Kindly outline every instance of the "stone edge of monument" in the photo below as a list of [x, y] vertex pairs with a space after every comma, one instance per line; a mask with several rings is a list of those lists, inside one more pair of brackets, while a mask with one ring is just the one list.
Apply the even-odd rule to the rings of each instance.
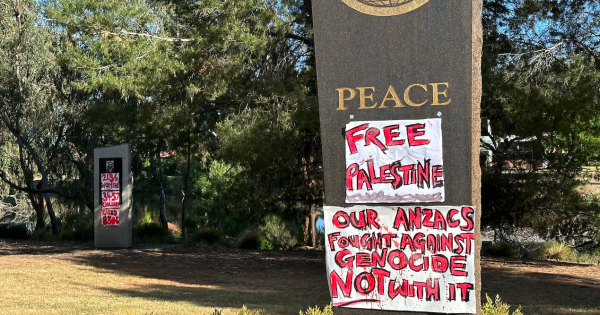
[[481, 119], [480, 115], [481, 109], [480, 105], [482, 96], [482, 76], [481, 71], [483, 47], [483, 33], [482, 18], [483, 0], [472, 0], [472, 102], [472, 171], [471, 177], [472, 187], [472, 205], [476, 207], [475, 218], [475, 270], [476, 274], [475, 293], [478, 298], [476, 305], [478, 314], [482, 314], [481, 287], [481, 248], [482, 244], [481, 231], [481, 216], [482, 212], [481, 203], [481, 171], [479, 163], [480, 142], [481, 134]]

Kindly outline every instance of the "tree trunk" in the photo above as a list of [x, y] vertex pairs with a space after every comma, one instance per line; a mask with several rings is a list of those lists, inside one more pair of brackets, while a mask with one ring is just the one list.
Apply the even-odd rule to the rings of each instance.
[[51, 225], [53, 234], [58, 235], [59, 233], [58, 221], [55, 213], [53, 209], [52, 203], [48, 194], [43, 194], [43, 197], [46, 203], [47, 210], [50, 217]]
[[35, 230], [38, 231], [43, 230], [45, 227], [44, 213], [44, 209], [42, 201], [39, 194], [36, 194], [29, 192], [28, 195], [29, 198], [32, 206], [33, 207], [36, 214], [36, 225]]
[[166, 200], [163, 186], [160, 178], [156, 161], [153, 155], [150, 155], [150, 162], [153, 175], [157, 181], [159, 186], [158, 191], [160, 199], [160, 223], [164, 228], [168, 228], [168, 220], [166, 208]]
[[186, 231], [185, 226], [185, 209], [188, 190], [188, 180], [190, 172], [191, 162], [191, 145], [190, 143], [191, 139], [188, 140], [187, 161], [187, 168], [186, 173], [184, 177], [184, 190], [182, 191], [183, 195], [182, 204], [182, 221], [181, 226], [182, 236], [182, 240], [185, 241], [185, 235]]
[[[39, 189], [43, 189], [48, 188], [48, 175], [42, 163], [41, 158], [30, 142], [25, 138], [21, 135], [19, 122], [18, 119], [15, 126], [11, 125], [7, 118], [2, 116], [2, 120], [6, 126], [16, 139], [18, 143], [20, 151], [20, 156], [22, 160], [22, 168], [26, 169], [23, 158], [22, 149], [26, 149], [29, 154], [33, 159], [33, 161], [42, 177], [42, 179], [38, 185]], [[52, 226], [52, 230], [54, 234], [58, 234], [58, 224], [55, 213], [51, 205], [47, 209], [50, 217]], [[43, 209], [43, 201], [41, 206]], [[30, 177], [30, 182], [32, 179]], [[39, 186], [41, 182], [41, 187]], [[47, 200], [49, 201], [49, 197]]]
[[303, 246], [307, 246], [308, 242], [309, 234], [310, 216], [308, 214], [305, 218], [305, 226], [304, 233]]
[[315, 210], [314, 211], [314, 206], [311, 206], [311, 227], [312, 243], [312, 247], [316, 247], [317, 246], [316, 235], [316, 218], [317, 214]]

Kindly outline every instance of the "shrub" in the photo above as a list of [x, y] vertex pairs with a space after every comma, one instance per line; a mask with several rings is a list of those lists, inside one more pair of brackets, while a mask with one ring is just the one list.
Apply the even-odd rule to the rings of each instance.
[[596, 264], [600, 263], [600, 254], [596, 253], [576, 253], [573, 258], [572, 261], [579, 263], [585, 263]]
[[198, 220], [197, 220], [193, 218], [186, 218], [185, 221], [186, 234], [190, 235], [191, 234], [192, 235], [198, 230], [199, 224]]
[[571, 248], [566, 245], [556, 242], [548, 242], [543, 245], [538, 249], [536, 257], [539, 259], [548, 259], [546, 260], [552, 259], [566, 261], [570, 261], [576, 258], [576, 254]]
[[239, 310], [237, 314], [238, 315], [260, 315], [260, 312], [256, 311], [252, 311], [248, 310], [246, 306], [244, 304], [242, 308], [242, 309]]
[[297, 242], [291, 231], [294, 231], [289, 226], [290, 224], [283, 221], [279, 216], [274, 215], [270, 215], [264, 218], [265, 224], [260, 227], [260, 249], [265, 249], [269, 250], [276, 249], [281, 249], [286, 250], [295, 246]]
[[10, 223], [6, 224], [0, 224], [0, 238], [13, 239], [24, 240], [29, 238], [29, 231], [25, 223]]
[[40, 230], [34, 231], [34, 232], [30, 237], [29, 239], [33, 241], [56, 241], [60, 240], [60, 236], [52, 234], [52, 232], [45, 229], [44, 230]]
[[[244, 304], [243, 307], [238, 311], [237, 315], [260, 315], [260, 312], [256, 311], [252, 311], [248, 310], [246, 306]], [[222, 315], [222, 311], [216, 309], [209, 315]]]
[[517, 252], [513, 246], [509, 243], [507, 242], [496, 242], [489, 247], [487, 248], [486, 253], [491, 256], [496, 257], [502, 257], [513, 258], [517, 256]]
[[217, 229], [211, 228], [204, 228], [206, 229], [199, 230], [195, 232], [192, 236], [192, 240], [197, 243], [205, 243], [209, 245], [214, 245], [216, 244], [223, 239], [223, 234], [219, 231]]
[[93, 215], [91, 211], [84, 210], [83, 212], [77, 211], [68, 211], [64, 216], [61, 221], [62, 225], [61, 239], [65, 240], [74, 241], [81, 241], [85, 242], [93, 240], [94, 236], [94, 230]]
[[300, 311], [299, 314], [300, 315], [333, 315], [333, 312], [332, 305], [330, 304], [327, 306], [322, 310], [317, 306], [314, 307], [316, 308], [310, 308], [305, 312]]
[[133, 233], [134, 239], [137, 242], [147, 243], [160, 242], [172, 242], [172, 238], [171, 234], [168, 229], [163, 227], [157, 223], [145, 223], [133, 229]]
[[236, 243], [236, 247], [237, 247], [241, 249], [256, 249], [260, 248], [261, 243], [260, 240], [260, 236], [258, 232], [253, 229], [249, 229], [247, 230], [241, 234]]
[[[482, 305], [482, 315], [511, 315], [510, 311], [510, 306], [505, 303], [501, 301], [500, 297], [497, 294], [494, 302], [486, 293], [487, 304]], [[521, 311], [521, 305], [511, 314], [514, 315], [523, 315]]]

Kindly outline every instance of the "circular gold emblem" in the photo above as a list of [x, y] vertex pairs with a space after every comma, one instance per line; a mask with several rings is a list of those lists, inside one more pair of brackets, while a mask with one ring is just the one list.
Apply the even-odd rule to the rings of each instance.
[[430, 1], [428, 0], [341, 0], [352, 8], [360, 12], [371, 15], [380, 16], [391, 16], [403, 14], [416, 9]]

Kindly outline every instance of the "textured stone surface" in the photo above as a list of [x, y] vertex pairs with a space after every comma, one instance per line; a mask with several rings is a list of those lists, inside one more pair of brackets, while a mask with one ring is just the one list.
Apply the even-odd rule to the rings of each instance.
[[[127, 248], [132, 247], [132, 189], [131, 166], [131, 147], [128, 143], [122, 145], [103, 148], [96, 148], [94, 151], [94, 214], [94, 244], [96, 248]], [[122, 159], [122, 182], [119, 219], [119, 225], [115, 227], [113, 226], [103, 226], [101, 222], [101, 215], [102, 207], [100, 197], [100, 173], [99, 160], [103, 158], [109, 158]]]
[[[471, 205], [477, 207], [476, 222], [480, 222], [480, 171], [478, 163], [480, 128], [481, 77], [480, 73], [482, 36], [481, 23], [481, 0], [465, 1], [431, 0], [402, 14], [387, 16], [379, 16], [357, 11], [349, 2], [358, 2], [370, 6], [366, 1], [332, 0], [313, 0], [313, 8], [320, 110], [325, 178], [325, 203], [329, 206], [350, 207], [345, 202], [345, 158], [343, 128], [351, 121], [391, 120], [437, 118], [441, 114], [442, 124], [445, 187], [446, 201], [435, 205]], [[449, 85], [448, 96], [451, 100], [451, 104], [433, 106], [432, 83], [444, 83]], [[377, 102], [378, 106], [372, 109], [359, 109], [359, 87], [375, 87], [374, 98], [365, 100], [365, 108]], [[418, 88], [412, 90], [413, 102], [420, 103], [427, 100], [423, 106], [409, 106], [403, 97], [406, 88], [414, 84], [427, 85], [428, 93]], [[393, 86], [404, 107], [394, 107], [394, 102], [386, 102], [386, 108], [379, 108], [389, 86]], [[342, 87], [355, 89], [357, 94], [353, 100], [344, 102], [346, 110], [339, 110], [339, 91]], [[355, 310], [336, 308], [336, 314], [385, 314], [379, 311]], [[479, 253], [475, 267], [477, 271], [476, 296], [479, 300], [481, 285], [480, 280]], [[480, 249], [481, 239], [477, 232], [476, 244]], [[419, 314], [411, 311], [405, 314]]]
[[[483, 39], [482, 18], [481, 16], [483, 4], [482, 0], [472, 0], [472, 100], [471, 104], [472, 108], [472, 123], [471, 152], [472, 156], [471, 160], [472, 168], [471, 174], [472, 192], [471, 194], [472, 202], [477, 208], [475, 219], [475, 237], [476, 235], [475, 243], [478, 249], [475, 253], [476, 257], [476, 297], [482, 297], [481, 290], [482, 283], [481, 278], [481, 249], [482, 242], [481, 229], [481, 171], [479, 165], [479, 158], [481, 130], [481, 124], [480, 107], [482, 95], [482, 86], [481, 63]], [[477, 314], [481, 314], [481, 303], [477, 304]]]

